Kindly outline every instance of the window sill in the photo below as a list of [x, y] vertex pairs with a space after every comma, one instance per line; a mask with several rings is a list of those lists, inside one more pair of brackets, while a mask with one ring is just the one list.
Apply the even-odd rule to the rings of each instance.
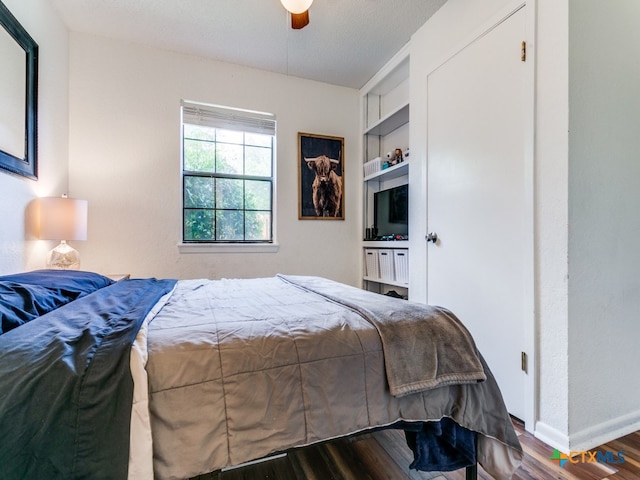
[[207, 244], [185, 243], [179, 243], [177, 246], [180, 254], [195, 254], [218, 253], [276, 253], [280, 246], [276, 243], [264, 244]]

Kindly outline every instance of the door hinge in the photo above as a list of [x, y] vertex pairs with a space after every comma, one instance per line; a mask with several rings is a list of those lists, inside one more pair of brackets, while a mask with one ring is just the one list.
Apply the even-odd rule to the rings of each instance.
[[521, 352], [521, 369], [526, 373], [528, 373], [528, 357], [526, 353], [527, 352]]
[[522, 41], [521, 44], [521, 61], [524, 62], [526, 61], [526, 41]]

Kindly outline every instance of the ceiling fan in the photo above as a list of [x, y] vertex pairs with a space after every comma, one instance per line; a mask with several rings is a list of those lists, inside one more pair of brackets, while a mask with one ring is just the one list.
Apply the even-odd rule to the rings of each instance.
[[309, 24], [309, 9], [314, 0], [280, 0], [282, 4], [291, 15], [291, 25], [292, 29], [300, 29]]

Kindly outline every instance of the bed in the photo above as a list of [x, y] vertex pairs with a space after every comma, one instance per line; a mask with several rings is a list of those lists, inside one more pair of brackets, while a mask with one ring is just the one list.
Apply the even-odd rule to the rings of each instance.
[[403, 428], [415, 459], [411, 467], [422, 470], [451, 470], [479, 464], [495, 478], [509, 478], [520, 462], [523, 454], [496, 383], [464, 325], [447, 309], [421, 305], [368, 292], [322, 278], [278, 275], [272, 278], [209, 280], [134, 279], [117, 282], [90, 272], [46, 271], [0, 276], [0, 312], [3, 318], [0, 339], [0, 431], [3, 439], [0, 460], [6, 478], [185, 479], [315, 443], [380, 428]]

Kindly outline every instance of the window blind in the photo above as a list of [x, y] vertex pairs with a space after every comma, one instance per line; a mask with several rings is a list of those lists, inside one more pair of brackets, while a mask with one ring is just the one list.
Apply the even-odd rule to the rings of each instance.
[[182, 109], [183, 123], [193, 124], [225, 129], [270, 135], [275, 135], [276, 127], [275, 115], [267, 113], [253, 111], [185, 101], [182, 101]]

